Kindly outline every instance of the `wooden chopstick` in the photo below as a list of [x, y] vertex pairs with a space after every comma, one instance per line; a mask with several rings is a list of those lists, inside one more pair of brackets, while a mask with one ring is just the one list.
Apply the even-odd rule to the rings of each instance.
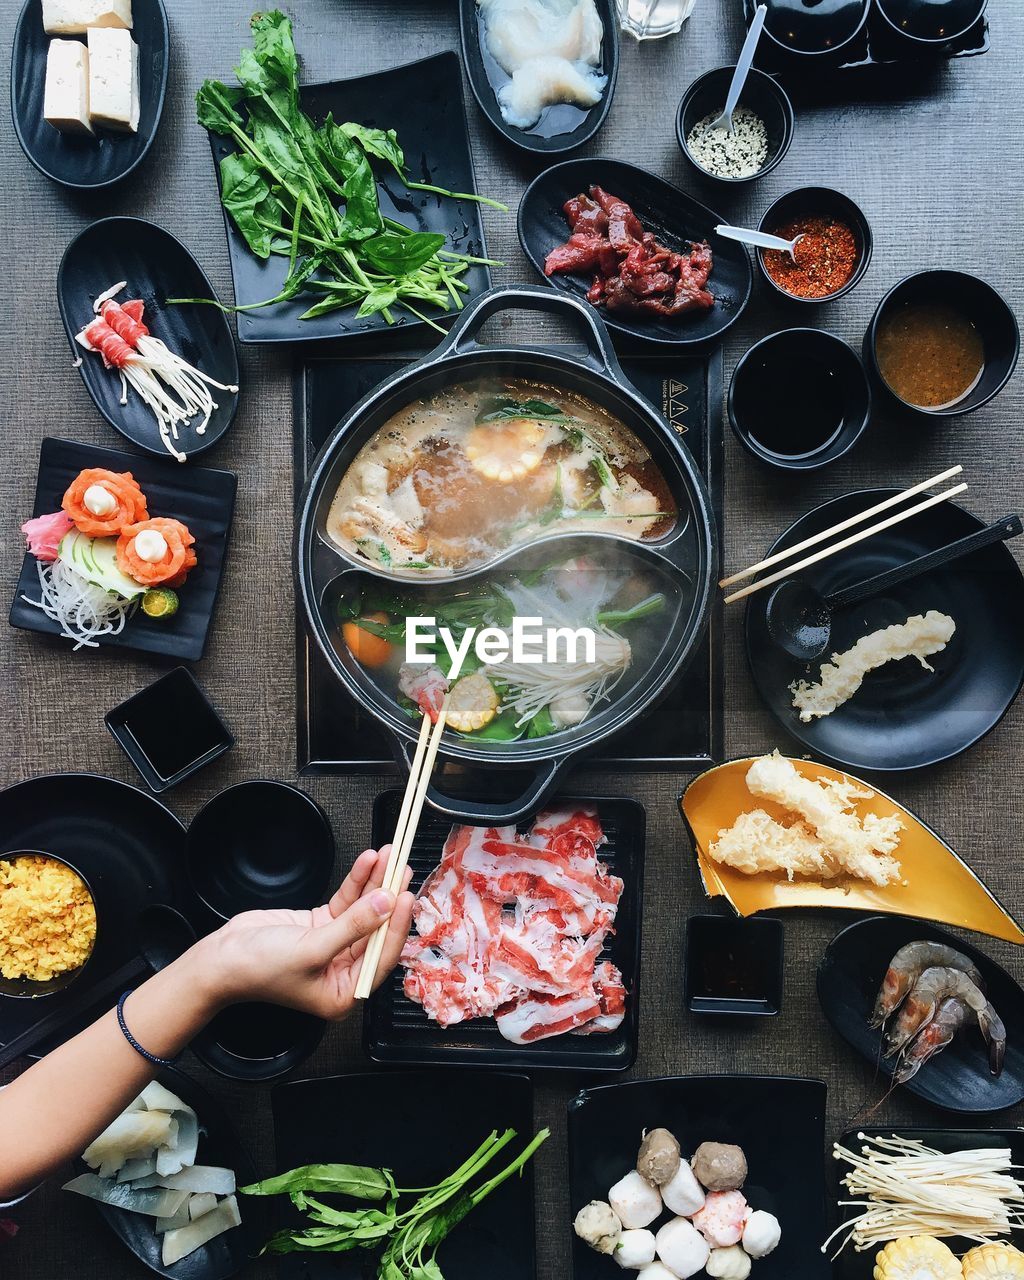
[[[416, 751], [401, 809], [382, 887], [389, 890], [396, 898], [400, 892], [426, 795], [446, 724], [448, 709], [447, 695], [428, 739], [429, 717], [424, 716]], [[389, 921], [384, 921], [370, 938], [365, 951], [355, 994], [357, 999], [367, 999], [371, 995], [389, 927]]]
[[962, 472], [962, 465], [956, 465], [869, 508], [829, 528], [721, 580], [718, 585], [723, 588], [790, 558], [811, 547], [821, 543], [842, 532]]
[[725, 603], [730, 603], [748, 596], [838, 552], [889, 528], [963, 492], [969, 487], [966, 482], [932, 497], [875, 525], [869, 527], [837, 543], [833, 544], [794, 564], [786, 566], [776, 572], [725, 597]]

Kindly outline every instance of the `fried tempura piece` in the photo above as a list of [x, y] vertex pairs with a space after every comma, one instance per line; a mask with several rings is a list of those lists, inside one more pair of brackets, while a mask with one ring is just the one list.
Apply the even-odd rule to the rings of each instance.
[[791, 882], [796, 875], [830, 879], [842, 874], [842, 869], [831, 859], [825, 846], [803, 822], [788, 827], [775, 820], [763, 810], [758, 809], [740, 815], [731, 828], [721, 830], [709, 849], [710, 856], [718, 863], [729, 866], [747, 875], [784, 871]]

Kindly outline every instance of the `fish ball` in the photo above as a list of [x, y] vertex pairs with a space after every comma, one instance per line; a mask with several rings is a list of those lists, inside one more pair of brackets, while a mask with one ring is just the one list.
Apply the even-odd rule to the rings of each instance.
[[674, 1176], [660, 1189], [665, 1206], [676, 1215], [688, 1217], [700, 1210], [705, 1202], [705, 1194], [689, 1166], [685, 1162], [681, 1162]]
[[737, 1191], [711, 1192], [706, 1198], [704, 1207], [693, 1216], [693, 1224], [703, 1235], [713, 1248], [724, 1248], [740, 1243], [749, 1212], [749, 1208], [743, 1195]]
[[583, 1207], [576, 1216], [574, 1223], [574, 1229], [577, 1235], [598, 1252], [609, 1254], [613, 1252], [622, 1232], [622, 1225], [618, 1216], [608, 1203], [595, 1200]]
[[641, 1270], [638, 1274], [637, 1280], [677, 1280], [674, 1273], [669, 1270], [664, 1264], [659, 1261], [655, 1261]]
[[675, 1137], [664, 1128], [656, 1128], [646, 1134], [641, 1145], [636, 1166], [638, 1172], [651, 1183], [659, 1187], [670, 1181], [675, 1175], [681, 1164], [680, 1146]]
[[778, 1219], [768, 1211], [758, 1210], [750, 1214], [745, 1226], [742, 1238], [743, 1247], [752, 1258], [763, 1258], [772, 1252], [778, 1245], [781, 1239], [781, 1228]]
[[609, 1190], [608, 1202], [618, 1216], [624, 1228], [630, 1229], [645, 1228], [662, 1213], [662, 1200], [658, 1189], [653, 1186], [634, 1169], [627, 1174]]
[[740, 1189], [744, 1184], [748, 1172], [746, 1158], [741, 1148], [735, 1145], [712, 1142], [705, 1142], [699, 1146], [691, 1161], [691, 1166], [699, 1182], [709, 1191], [731, 1191]]
[[641, 1229], [624, 1230], [619, 1238], [612, 1255], [621, 1268], [637, 1270], [647, 1266], [654, 1261], [656, 1249], [655, 1236], [649, 1230]]
[[656, 1238], [657, 1255], [671, 1273], [680, 1280], [696, 1275], [707, 1263], [710, 1253], [709, 1244], [686, 1218], [676, 1217], [661, 1227]]
[[751, 1258], [738, 1244], [725, 1248], [712, 1250], [706, 1266], [706, 1272], [709, 1277], [714, 1277], [718, 1280], [746, 1280], [750, 1275], [752, 1267]]

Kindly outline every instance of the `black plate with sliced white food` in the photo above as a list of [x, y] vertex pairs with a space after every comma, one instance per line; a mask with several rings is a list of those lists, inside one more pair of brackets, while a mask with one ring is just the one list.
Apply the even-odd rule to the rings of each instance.
[[[11, 67], [11, 103], [15, 133], [26, 156], [43, 175], [67, 187], [85, 190], [107, 187], [127, 177], [142, 161], [152, 145], [159, 126], [166, 96], [169, 62], [169, 28], [163, 0], [111, 0], [110, 10], [130, 10], [132, 25], [129, 33], [138, 49], [138, 129], [119, 131], [97, 125], [94, 132], [62, 132], [44, 118], [47, 61], [52, 39], [85, 43], [85, 33], [48, 34], [43, 27], [42, 0], [26, 0], [14, 34]], [[59, 48], [53, 56], [74, 55], [76, 51]], [[67, 106], [74, 113], [76, 103]], [[63, 7], [74, 10], [74, 3]]]
[[[545, 155], [555, 155], [575, 150], [590, 140], [605, 122], [614, 96], [619, 64], [619, 21], [614, 0], [592, 0], [594, 9], [603, 29], [598, 59], [592, 68], [581, 72], [578, 65], [562, 66], [563, 73], [575, 82], [582, 75], [587, 78], [598, 77], [604, 81], [598, 100], [591, 105], [570, 101], [552, 102], [542, 107], [538, 117], [531, 122], [526, 116], [515, 116], [516, 106], [506, 101], [514, 78], [499, 62], [487, 40], [485, 19], [478, 0], [459, 0], [460, 30], [463, 59], [469, 83], [480, 109], [491, 124], [507, 141], [524, 151]], [[546, 55], [552, 50], [547, 38], [542, 46]], [[522, 120], [521, 125], [512, 124], [506, 115]]]
[[686, 252], [694, 242], [708, 241], [712, 249], [713, 265], [706, 287], [714, 295], [714, 305], [707, 311], [693, 311], [672, 317], [623, 315], [600, 307], [598, 312], [610, 329], [629, 338], [671, 349], [703, 348], [718, 342], [741, 315], [751, 295], [753, 272], [747, 250], [737, 242], [718, 238], [713, 229], [725, 219], [656, 175], [627, 163], [603, 157], [563, 161], [540, 174], [525, 191], [518, 210], [518, 233], [525, 254], [550, 287], [585, 301], [593, 273], [544, 275], [544, 263], [551, 250], [567, 241], [572, 231], [562, 210], [566, 201], [596, 185], [629, 204], [645, 228], [669, 249]]
[[[211, 282], [188, 249], [168, 231], [145, 219], [111, 216], [87, 226], [67, 247], [58, 272], [57, 299], [64, 326], [85, 385], [101, 413], [121, 435], [151, 453], [170, 458], [171, 450], [162, 437], [156, 416], [132, 385], [124, 393], [118, 370], [106, 368], [101, 354], [84, 349], [75, 337], [95, 318], [94, 303], [122, 280], [126, 287], [116, 295], [117, 302], [138, 298], [146, 305], [143, 320], [154, 338], [222, 387], [209, 386], [209, 393], [215, 405], [204, 428], [202, 413], [195, 413], [187, 424], [178, 425], [169, 445], [190, 459], [213, 448], [233, 423], [238, 407], [239, 365], [229, 323], [218, 305], [200, 303], [172, 304], [170, 298], [217, 300]], [[180, 403], [180, 394], [169, 388]]]

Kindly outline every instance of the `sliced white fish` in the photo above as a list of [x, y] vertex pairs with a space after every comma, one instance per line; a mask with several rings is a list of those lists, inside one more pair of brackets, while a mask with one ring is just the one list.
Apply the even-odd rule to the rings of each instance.
[[568, 103], [589, 108], [600, 102], [608, 78], [582, 63], [574, 63], [556, 55], [533, 58], [513, 73], [511, 80], [497, 90], [497, 98], [503, 119], [514, 128], [527, 129], [536, 123], [545, 107], [558, 103]]

